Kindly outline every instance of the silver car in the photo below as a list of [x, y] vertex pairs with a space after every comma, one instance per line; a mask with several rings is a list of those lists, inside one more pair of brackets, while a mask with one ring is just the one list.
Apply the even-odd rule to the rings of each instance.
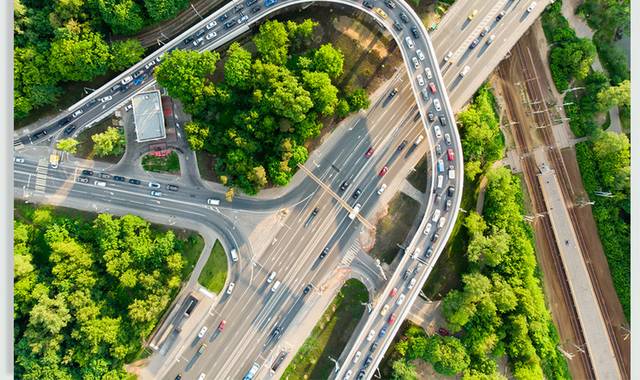
[[416, 53], [418, 57], [421, 61], [425, 60], [425, 57], [422, 51], [420, 50], [422, 49], [418, 49], [417, 48]]
[[441, 111], [441, 105], [439, 101], [439, 99], [434, 99], [433, 103], [436, 110], [437, 111]]
[[416, 57], [412, 57], [412, 61], [415, 69], [418, 69], [420, 65], [420, 64], [417, 58]]

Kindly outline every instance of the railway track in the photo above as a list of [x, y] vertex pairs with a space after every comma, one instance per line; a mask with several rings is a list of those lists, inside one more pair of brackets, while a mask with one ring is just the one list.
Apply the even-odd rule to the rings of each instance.
[[[512, 126], [512, 130], [516, 140], [516, 149], [522, 158], [521, 162], [524, 175], [527, 177], [526, 183], [532, 199], [532, 206], [536, 214], [544, 215], [537, 220], [542, 229], [545, 236], [544, 240], [551, 255], [553, 263], [559, 282], [563, 303], [566, 307], [572, 331], [576, 345], [586, 347], [584, 336], [566, 274], [564, 266], [560, 258], [560, 254], [547, 212], [546, 206], [537, 176], [538, 169], [534, 159], [531, 155], [530, 146], [525, 134], [521, 122], [524, 118], [514, 113], [518, 106], [518, 99], [514, 99], [511, 91], [504, 91], [504, 97], [508, 107], [508, 112], [507, 116]], [[590, 379], [596, 379], [588, 352], [586, 349], [583, 354], [578, 356], [583, 372]], [[509, 75], [503, 72], [503, 65], [497, 71], [504, 81], [508, 82]], [[517, 66], [511, 59], [508, 64], [510, 70], [518, 70]]]
[[[529, 48], [517, 43], [514, 49], [525, 78], [525, 83], [531, 102], [534, 118], [537, 124], [545, 127], [540, 129], [545, 146], [549, 146], [548, 156], [557, 175], [565, 203], [568, 207], [568, 212], [576, 233], [581, 250], [588, 255], [589, 249], [587, 242], [583, 235], [575, 209], [575, 203], [576, 195], [571, 183], [569, 175], [560, 152], [555, 147], [555, 139], [550, 128], [554, 122], [548, 109], [542, 89], [538, 80], [533, 55]], [[626, 379], [630, 378], [629, 370], [624, 363], [622, 351], [616, 333], [612, 324], [609, 310], [596, 273], [591, 262], [588, 257], [584, 257], [590, 279], [592, 283], [600, 310], [604, 319], [609, 339], [613, 348], [621, 375]], [[543, 62], [537, 62], [539, 66]]]

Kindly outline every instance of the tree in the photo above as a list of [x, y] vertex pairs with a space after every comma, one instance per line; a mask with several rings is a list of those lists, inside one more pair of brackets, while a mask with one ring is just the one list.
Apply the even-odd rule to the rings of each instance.
[[426, 359], [433, 364], [435, 370], [439, 373], [449, 376], [453, 376], [460, 373], [466, 369], [470, 363], [470, 359], [464, 347], [460, 341], [453, 337], [442, 337], [437, 335], [432, 337], [428, 340], [428, 346], [426, 355]]
[[353, 112], [366, 109], [370, 107], [370, 101], [368, 95], [364, 89], [358, 88], [351, 93], [348, 97], [347, 100], [350, 106], [350, 110]]
[[625, 80], [617, 86], [613, 86], [602, 89], [597, 95], [598, 108], [602, 111], [606, 110], [614, 106], [625, 107], [630, 107], [630, 80]]
[[109, 63], [109, 68], [114, 71], [122, 71], [130, 67], [139, 61], [143, 57], [145, 50], [137, 39], [129, 39], [129, 40], [113, 42], [111, 46], [111, 59]]
[[605, 132], [598, 130], [595, 135], [592, 142], [593, 146], [594, 160], [598, 166], [602, 184], [608, 189], [628, 192], [630, 177], [630, 144], [626, 135], [612, 132]]
[[124, 150], [126, 143], [123, 130], [113, 127], [109, 127], [105, 132], [96, 134], [91, 137], [94, 144], [94, 151], [97, 156], [102, 157], [110, 155], [120, 155]]
[[326, 72], [331, 78], [335, 79], [339, 77], [343, 72], [344, 56], [340, 50], [335, 48], [329, 43], [323, 45], [315, 51], [313, 58], [313, 64], [316, 71]]
[[311, 19], [305, 19], [302, 23], [298, 23], [289, 20], [286, 22], [286, 26], [288, 34], [289, 39], [292, 43], [294, 48], [299, 49], [309, 41], [313, 35], [313, 29], [319, 24]]
[[251, 86], [252, 70], [251, 72], [252, 64], [252, 60], [251, 53], [241, 47], [239, 43], [235, 42], [228, 47], [227, 54], [228, 58], [224, 65], [224, 75], [225, 83], [232, 87], [236, 87], [242, 89], [247, 89]]
[[266, 172], [263, 166], [258, 166], [253, 168], [251, 172], [249, 172], [248, 177], [249, 181], [251, 181], [258, 189], [262, 189], [266, 186], [268, 182]]
[[144, 21], [140, 5], [133, 0], [97, 0], [96, 2], [102, 18], [110, 27], [114, 34], [130, 35], [136, 33], [141, 30], [144, 25]]
[[87, 32], [75, 33], [67, 29], [67, 30], [51, 43], [51, 56], [50, 63], [52, 71], [58, 74], [62, 80], [87, 81], [91, 80], [96, 76], [105, 74], [111, 57], [108, 46], [99, 34], [94, 32]]
[[235, 191], [233, 187], [229, 187], [225, 194], [225, 198], [228, 202], [232, 202], [235, 195]]
[[584, 79], [588, 74], [596, 52], [593, 44], [589, 38], [577, 39], [552, 49], [550, 57], [551, 71], [554, 80], [558, 86], [558, 90], [562, 91], [568, 87], [568, 81], [573, 78], [580, 80]]
[[59, 91], [56, 85], [58, 76], [51, 72], [48, 55], [39, 53], [34, 47], [24, 48], [15, 47], [14, 52], [14, 111], [16, 118], [20, 119], [25, 117], [31, 110], [54, 102]]
[[310, 72], [304, 71], [302, 74], [303, 80], [303, 84], [309, 92], [315, 108], [318, 112], [324, 116], [329, 116], [334, 114], [338, 101], [338, 89], [331, 83], [331, 79], [327, 73], [321, 72]]
[[59, 150], [73, 154], [77, 153], [77, 146], [79, 142], [75, 139], [71, 138], [68, 138], [64, 139], [58, 140], [56, 148]]
[[195, 151], [199, 151], [203, 149], [205, 141], [209, 135], [210, 130], [208, 125], [202, 123], [193, 121], [185, 124], [184, 129], [186, 133], [188, 142], [191, 149]]
[[214, 73], [216, 64], [219, 59], [219, 53], [207, 51], [200, 53], [196, 51], [192, 51], [174, 50], [166, 55], [160, 65], [156, 68], [155, 73], [156, 78], [159, 84], [168, 90], [170, 95], [179, 99], [184, 104], [188, 112], [197, 113], [204, 109], [207, 97], [211, 97], [214, 93], [214, 86], [209, 77]]
[[339, 118], [343, 118], [349, 115], [350, 111], [350, 106], [346, 99], [345, 100], [344, 98], [339, 100], [336, 106], [336, 114]]
[[269, 20], [260, 26], [258, 35], [254, 36], [253, 41], [259, 54], [264, 62], [276, 65], [284, 65], [287, 58], [289, 46], [289, 37], [284, 24], [275, 20]]
[[404, 360], [400, 359], [394, 361], [392, 365], [392, 369], [393, 371], [392, 376], [392, 380], [417, 380], [418, 378], [415, 366], [408, 363]]
[[147, 11], [152, 20], [157, 22], [171, 18], [178, 14], [182, 10], [187, 7], [189, 3], [188, 0], [144, 0], [144, 4]]

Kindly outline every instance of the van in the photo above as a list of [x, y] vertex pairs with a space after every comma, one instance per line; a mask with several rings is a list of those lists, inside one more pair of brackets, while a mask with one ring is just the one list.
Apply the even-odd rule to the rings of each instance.
[[238, 260], [237, 250], [235, 248], [231, 250], [230, 253], [233, 262], [237, 262]]
[[276, 276], [276, 272], [275, 271], [271, 273], [267, 279], [267, 283], [270, 283], [274, 281], [272, 280], [274, 280]]
[[361, 203], [360, 205], [359, 203], [355, 205], [352, 212], [348, 215], [349, 219], [354, 220], [356, 216], [359, 212], [361, 208]]
[[207, 204], [210, 205], [216, 206], [220, 205], [220, 199], [210, 198], [207, 200]]
[[437, 182], [437, 188], [440, 189], [442, 188], [444, 177], [443, 179], [443, 175], [438, 175]]
[[281, 282], [280, 281], [276, 281], [272, 287], [271, 292], [273, 292], [277, 291], [277, 290], [280, 286]]
[[440, 209], [436, 209], [434, 212], [431, 220], [435, 223], [436, 222], [439, 220], [441, 213]]

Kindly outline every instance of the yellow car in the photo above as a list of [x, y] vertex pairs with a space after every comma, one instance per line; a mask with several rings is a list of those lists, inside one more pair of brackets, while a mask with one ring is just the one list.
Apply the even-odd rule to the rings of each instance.
[[387, 19], [388, 16], [387, 15], [381, 8], [377, 7], [375, 9], [374, 7], [374, 12], [375, 12], [384, 19]]
[[472, 13], [468, 16], [468, 20], [473, 20], [478, 13], [478, 10], [476, 9], [474, 9]]

